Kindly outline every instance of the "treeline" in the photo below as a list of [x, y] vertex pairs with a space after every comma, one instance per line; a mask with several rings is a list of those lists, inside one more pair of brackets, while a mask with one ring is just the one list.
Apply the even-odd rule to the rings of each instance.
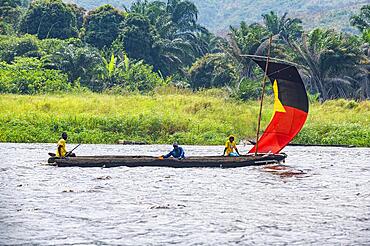
[[217, 37], [198, 23], [198, 10], [194, 3], [186, 0], [169, 0], [165, 2], [136, 1], [130, 8], [123, 11], [108, 5], [104, 5], [92, 11], [88, 11], [74, 4], [67, 4], [59, 0], [36, 0], [29, 4], [27, 0], [0, 0], [0, 93], [14, 93], [29, 94], [77, 90], [108, 91], [113, 93], [136, 92], [147, 93], [159, 86], [168, 85], [196, 89], [218, 87], [227, 87], [234, 96], [243, 99], [259, 98], [261, 71], [243, 54], [266, 55], [269, 37], [273, 36], [272, 56], [297, 63], [309, 92], [323, 100], [335, 98], [346, 98], [363, 99], [370, 98], [369, 77], [370, 5], [364, 6], [359, 13], [351, 18], [351, 24], [361, 31], [362, 35], [352, 35], [325, 29], [315, 29], [305, 33], [300, 19], [290, 18], [286, 15], [280, 16], [273, 12], [263, 15], [262, 22], [248, 25], [244, 21], [237, 27], [230, 27], [230, 32], [226, 38]]

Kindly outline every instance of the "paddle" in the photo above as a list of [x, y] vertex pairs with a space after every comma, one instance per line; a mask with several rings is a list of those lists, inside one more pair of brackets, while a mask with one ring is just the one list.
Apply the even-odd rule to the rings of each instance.
[[71, 153], [72, 155], [73, 151], [77, 149], [81, 144], [78, 144], [76, 147], [71, 150], [72, 151], [67, 152], [66, 157], [68, 157]]
[[[67, 153], [65, 157], [66, 157], [70, 156], [68, 155], [74, 152], [73, 151], [77, 149], [81, 144], [78, 144], [77, 146], [70, 151], [68, 152]], [[48, 152], [49, 156], [54, 157], [57, 155], [54, 153], [49, 153]]]

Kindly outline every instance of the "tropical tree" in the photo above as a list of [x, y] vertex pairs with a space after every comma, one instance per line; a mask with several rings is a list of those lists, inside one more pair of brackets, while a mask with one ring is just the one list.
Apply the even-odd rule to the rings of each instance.
[[236, 81], [238, 81], [238, 75], [236, 70], [232, 63], [228, 62], [225, 54], [221, 53], [215, 54], [209, 54], [197, 60], [189, 70], [190, 79], [190, 83], [191, 87], [196, 89], [203, 88], [217, 87], [228, 86], [234, 86]]
[[207, 30], [206, 31], [198, 32], [195, 34], [196, 38], [195, 40], [198, 44], [199, 49], [200, 47], [201, 54], [202, 56], [206, 54], [213, 53], [219, 53], [223, 52], [223, 47], [226, 46], [227, 42], [224, 38], [215, 35]]
[[86, 14], [87, 10], [75, 4], [67, 4], [73, 11], [76, 17], [78, 31], [79, 30], [83, 27], [84, 19], [84, 15]]
[[196, 29], [197, 25], [198, 14], [198, 10], [196, 6], [193, 2], [186, 0], [168, 0], [167, 5], [167, 13], [171, 16], [171, 20], [176, 26], [179, 31], [191, 31]]
[[370, 29], [370, 5], [366, 5], [362, 7], [359, 14], [357, 15], [352, 16], [350, 20], [351, 24], [352, 25], [356, 27], [362, 32], [366, 31], [366, 30]]
[[166, 3], [160, 1], [156, 1], [150, 2], [146, 0], [139, 0], [132, 3], [130, 10], [133, 13], [139, 14], [147, 17], [150, 21], [152, 25], [156, 25], [156, 24], [162, 16], [163, 16], [167, 15], [166, 8]]
[[129, 57], [138, 60], [143, 60], [147, 63], [152, 64], [154, 63], [152, 55], [154, 39], [153, 30], [148, 18], [142, 15], [134, 13], [130, 13], [125, 20], [122, 26], [122, 31], [119, 39], [122, 43], [125, 50]]
[[229, 42], [229, 46], [224, 46], [224, 50], [227, 55], [228, 59], [233, 61], [237, 66], [237, 71], [239, 71], [239, 75], [240, 79], [236, 85], [236, 89], [240, 89], [240, 84], [243, 78], [255, 79], [256, 75], [254, 70], [255, 64], [253, 61], [242, 55], [263, 55], [265, 51], [266, 46], [266, 42], [269, 38], [269, 32], [266, 27], [260, 24], [256, 23], [248, 25], [244, 22], [242, 22], [239, 29], [230, 27]]
[[10, 24], [14, 29], [19, 20], [19, 18], [22, 14], [23, 10], [22, 5], [22, 1], [20, 0], [0, 0], [0, 20], [6, 24]]
[[154, 42], [153, 46], [154, 50], [152, 55], [154, 60], [153, 64], [156, 70], [160, 70], [164, 76], [178, 72], [184, 73], [184, 67], [189, 66], [195, 61], [195, 59], [202, 56], [208, 52], [208, 47], [201, 38], [206, 36], [199, 36], [208, 32], [206, 29], [196, 24], [198, 11], [195, 5], [188, 1], [178, 0], [170, 0], [166, 3], [156, 1], [152, 2], [144, 1], [139, 1], [133, 4], [131, 8], [131, 12], [138, 13], [147, 17], [153, 29]]
[[190, 43], [179, 38], [179, 39], [170, 40], [166, 39], [161, 39], [157, 40], [154, 46], [153, 56], [155, 69], [160, 71], [164, 76], [168, 76], [175, 73], [179, 72], [183, 75], [185, 74], [184, 67], [191, 65], [195, 59], [193, 52], [192, 46]]
[[264, 24], [267, 29], [270, 33], [270, 35], [277, 37], [275, 38], [282, 41], [288, 44], [293, 40], [296, 40], [300, 38], [303, 32], [303, 28], [301, 19], [295, 18], [289, 18], [287, 17], [288, 13], [284, 13], [280, 18], [275, 12], [271, 11], [270, 13], [262, 15], [264, 22]]
[[69, 5], [65, 4], [62, 0], [36, 0], [31, 3], [25, 14], [22, 18], [20, 22], [19, 30], [23, 33], [27, 33], [36, 35], [39, 39], [50, 38], [56, 38], [65, 39], [78, 36], [78, 32], [76, 15]]
[[8, 23], [0, 19], [0, 35], [9, 35], [13, 34], [14, 31], [11, 25]]
[[17, 57], [40, 57], [41, 55], [39, 47], [39, 40], [35, 36], [29, 35], [25, 35], [21, 37], [5, 36], [0, 39], [0, 60], [5, 62], [10, 63]]
[[131, 91], [148, 92], [152, 90], [157, 86], [162, 85], [166, 83], [157, 73], [153, 72], [153, 67], [143, 63], [143, 61], [130, 60], [126, 54], [124, 53], [116, 57], [113, 52], [108, 60], [104, 58], [102, 63], [98, 70], [99, 72], [98, 79], [103, 82], [102, 85], [102, 90], [109, 90], [115, 92], [127, 91]]
[[88, 43], [98, 48], [109, 47], [118, 36], [120, 31], [120, 26], [123, 22], [126, 14], [110, 5], [104, 5], [94, 10], [89, 12], [85, 18], [84, 27], [85, 30], [83, 35], [83, 39]]
[[306, 36], [302, 37], [302, 42], [300, 46], [295, 43], [294, 48], [297, 53], [296, 62], [301, 64], [308, 79], [306, 80], [309, 88], [313, 93], [320, 93], [320, 97], [324, 100], [341, 97], [348, 98], [363, 95], [360, 97], [367, 96], [368, 92], [360, 90], [361, 88], [366, 90], [367, 86], [367, 72], [360, 64], [363, 56], [359, 41], [356, 37], [336, 32], [332, 30], [315, 29]]
[[46, 67], [60, 70], [67, 74], [69, 82], [72, 83], [76, 81], [80, 81], [81, 85], [86, 86], [94, 90], [95, 84], [91, 83], [96, 71], [95, 70], [98, 65], [102, 62], [102, 58], [98, 50], [90, 46], [70, 42], [72, 43], [66, 43], [58, 50], [50, 54], [43, 57], [44, 62]]

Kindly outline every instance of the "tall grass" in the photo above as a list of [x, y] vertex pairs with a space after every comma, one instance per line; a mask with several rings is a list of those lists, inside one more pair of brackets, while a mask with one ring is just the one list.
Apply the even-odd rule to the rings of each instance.
[[[56, 142], [63, 130], [69, 133], [71, 142], [94, 143], [114, 143], [121, 139], [135, 141], [144, 141], [150, 143], [170, 143], [177, 140], [182, 144], [223, 144], [228, 134], [235, 134], [238, 139], [251, 139], [255, 138], [257, 115], [259, 105], [257, 101], [241, 102], [233, 99], [218, 91], [213, 90], [194, 93], [184, 90], [160, 90], [150, 96], [138, 95], [111, 95], [87, 93], [82, 94], [22, 96], [18, 95], [0, 95], [0, 142]], [[339, 100], [327, 102], [323, 104], [315, 103], [311, 106], [311, 112], [306, 125], [294, 142], [303, 143], [352, 144], [362, 146], [370, 146], [370, 102], [357, 103], [352, 101]], [[262, 123], [263, 128], [267, 125], [272, 115], [272, 101], [269, 97], [265, 105]]]

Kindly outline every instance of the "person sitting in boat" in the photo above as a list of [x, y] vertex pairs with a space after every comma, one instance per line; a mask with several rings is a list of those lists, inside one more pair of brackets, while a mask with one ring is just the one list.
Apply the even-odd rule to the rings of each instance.
[[238, 150], [236, 145], [235, 138], [233, 135], [230, 135], [228, 140], [226, 141], [223, 156], [238, 157], [240, 156], [240, 154]]
[[68, 152], [66, 148], [66, 143], [68, 136], [66, 132], [63, 132], [62, 134], [62, 138], [58, 141], [58, 145], [56, 153], [56, 157], [62, 157], [60, 158], [69, 157], [73, 157], [77, 156], [73, 153]]
[[160, 157], [161, 159], [166, 158], [164, 159], [171, 157], [171, 156], [180, 160], [185, 158], [185, 153], [182, 147], [179, 147], [178, 143], [174, 143], [173, 146], [173, 150], [169, 153]]

